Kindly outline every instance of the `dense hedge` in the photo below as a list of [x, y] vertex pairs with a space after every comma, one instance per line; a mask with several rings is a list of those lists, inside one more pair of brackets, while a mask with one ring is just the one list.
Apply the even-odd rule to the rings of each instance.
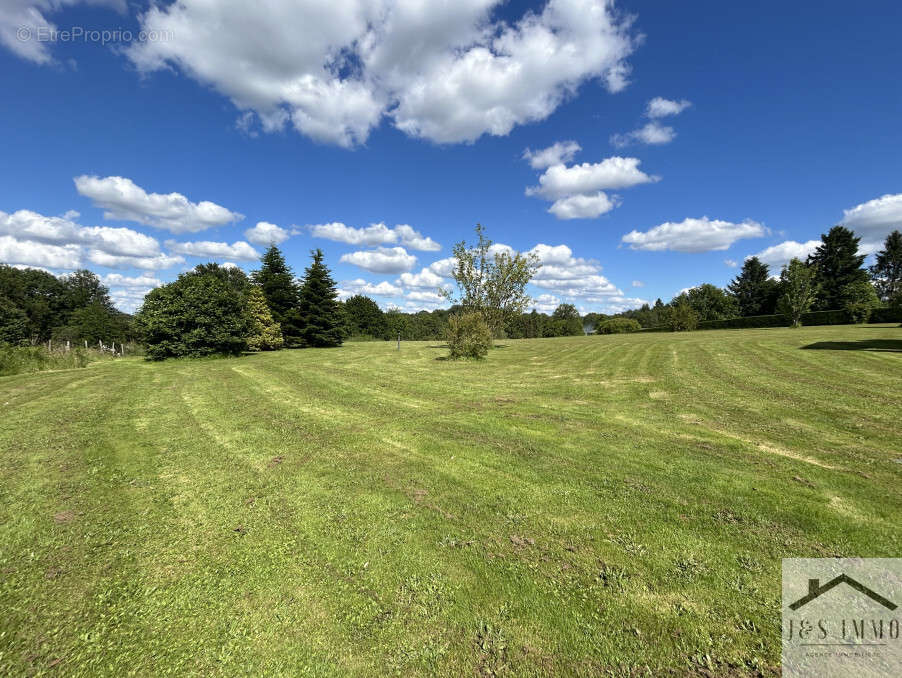
[[[725, 329], [787, 327], [789, 323], [785, 316], [778, 314], [772, 315], [752, 316], [699, 322], [697, 329]], [[846, 310], [811, 311], [802, 315], [801, 320], [803, 326], [816, 325], [830, 325], [853, 324], [850, 314]], [[871, 323], [889, 323], [902, 322], [902, 310], [886, 307], [873, 309], [869, 321]], [[669, 331], [669, 326], [658, 326], [644, 331]]]

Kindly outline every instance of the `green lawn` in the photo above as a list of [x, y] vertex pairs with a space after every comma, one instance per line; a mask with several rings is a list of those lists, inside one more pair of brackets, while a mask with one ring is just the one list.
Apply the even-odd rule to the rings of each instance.
[[231, 359], [151, 363], [129, 358], [79, 369], [0, 378], [0, 675], [508, 675], [768, 675], [779, 670], [780, 557], [790, 556], [902, 556], [902, 329], [888, 326], [844, 326], [507, 341], [483, 362], [450, 362], [436, 343], [356, 343], [338, 349], [289, 351]]

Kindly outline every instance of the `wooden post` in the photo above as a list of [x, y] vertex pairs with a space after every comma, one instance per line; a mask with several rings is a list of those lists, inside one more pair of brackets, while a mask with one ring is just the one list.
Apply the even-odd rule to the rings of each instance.
[[52, 352], [52, 339], [50, 340], [48, 340], [48, 352]]
[[88, 344], [87, 340], [84, 340], [84, 344], [86, 351], [88, 348]]
[[400, 344], [401, 336], [400, 332], [398, 332], [397, 343], [397, 350], [400, 351]]
[[66, 342], [66, 352], [68, 353], [70, 350], [70, 342], [68, 339]]

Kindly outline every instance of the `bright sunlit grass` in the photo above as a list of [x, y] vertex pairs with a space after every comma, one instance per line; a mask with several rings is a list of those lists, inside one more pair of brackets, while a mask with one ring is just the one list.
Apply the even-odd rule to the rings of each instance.
[[902, 550], [900, 478], [902, 471], [902, 330], [886, 325], [505, 341], [482, 362], [436, 360], [448, 352], [436, 343], [353, 343], [338, 349], [287, 351], [230, 359], [150, 363], [130, 358], [75, 370], [0, 378], [0, 674], [127, 675], [646, 675], [673, 670], [676, 675], [766, 675], [778, 671], [781, 556], [898, 556]]

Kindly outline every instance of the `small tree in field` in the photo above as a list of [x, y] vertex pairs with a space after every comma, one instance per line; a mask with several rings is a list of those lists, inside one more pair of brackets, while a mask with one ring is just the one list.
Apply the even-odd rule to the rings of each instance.
[[258, 285], [252, 285], [248, 297], [248, 336], [247, 340], [248, 348], [252, 351], [264, 351], [282, 348], [283, 340], [280, 325], [274, 321], [262, 291]]
[[466, 313], [476, 312], [482, 315], [494, 336], [501, 336], [505, 323], [525, 312], [531, 300], [524, 290], [541, 265], [536, 255], [502, 250], [492, 251], [492, 241], [485, 237], [483, 227], [478, 223], [475, 230], [479, 241], [472, 248], [462, 241], [455, 245], [453, 252], [455, 263], [452, 275], [458, 287], [458, 297], [453, 292], [443, 289], [438, 291], [453, 304], [460, 305]]
[[807, 265], [798, 259], [794, 257], [782, 270], [780, 279], [781, 293], [778, 303], [778, 311], [789, 319], [792, 327], [801, 327], [801, 316], [809, 310], [817, 297], [819, 288], [816, 281], [817, 271], [815, 267]]
[[323, 252], [319, 249], [312, 252], [313, 263], [306, 269], [304, 280], [300, 290], [300, 303], [301, 333], [302, 345], [310, 347], [334, 347], [342, 344], [344, 332], [344, 317], [338, 301], [337, 289], [329, 270], [323, 262]]
[[447, 341], [450, 349], [449, 356], [452, 359], [466, 358], [481, 359], [485, 357], [492, 346], [492, 333], [482, 314], [477, 312], [450, 315], [448, 322]]
[[687, 300], [681, 298], [667, 308], [665, 324], [673, 331], [692, 331], [697, 328], [699, 320], [699, 316]]
[[866, 323], [874, 309], [880, 306], [880, 301], [872, 284], [864, 279], [847, 284], [840, 292], [840, 297], [843, 309], [849, 313], [854, 323]]

